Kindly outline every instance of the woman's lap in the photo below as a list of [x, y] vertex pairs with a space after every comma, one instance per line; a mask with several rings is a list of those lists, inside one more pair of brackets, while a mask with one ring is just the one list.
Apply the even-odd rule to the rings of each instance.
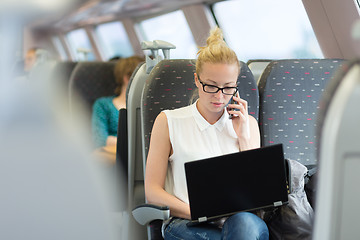
[[165, 229], [164, 234], [165, 239], [203, 239], [201, 240], [208, 239], [210, 240], [215, 239], [257, 239], [264, 240], [269, 238], [269, 235], [267, 227], [264, 221], [255, 215], [251, 213], [245, 212], [240, 212], [228, 218], [225, 222], [222, 229], [210, 224], [205, 223], [193, 226], [186, 226], [189, 220], [174, 218]]
[[186, 226], [189, 221], [189, 220], [177, 218], [174, 218], [165, 229], [164, 234], [165, 239], [210, 239], [220, 239], [221, 235], [221, 229], [217, 227], [206, 223], [193, 226]]

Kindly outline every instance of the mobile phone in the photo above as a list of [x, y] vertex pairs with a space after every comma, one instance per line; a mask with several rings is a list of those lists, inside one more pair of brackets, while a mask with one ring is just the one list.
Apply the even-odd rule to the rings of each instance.
[[[234, 95], [235, 97], [236, 95], [238, 92], [238, 91], [234, 93], [230, 100], [228, 104], [234, 104], [235, 102], [233, 99]], [[232, 119], [233, 118], [233, 114], [229, 114], [229, 119]], [[240, 111], [238, 109], [230, 109], [232, 112], [233, 110]], [[240, 94], [239, 92], [239, 96], [240, 98]]]

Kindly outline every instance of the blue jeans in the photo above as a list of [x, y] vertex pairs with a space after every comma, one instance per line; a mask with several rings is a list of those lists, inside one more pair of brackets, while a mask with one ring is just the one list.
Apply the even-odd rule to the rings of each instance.
[[222, 229], [216, 226], [206, 223], [188, 227], [186, 224], [190, 221], [189, 220], [177, 218], [174, 218], [165, 229], [164, 234], [165, 240], [179, 239], [183, 239], [187, 240], [194, 239], [210, 240], [215, 239], [219, 240], [232, 239], [237, 239], [246, 240], [250, 239], [267, 240], [269, 239], [269, 234], [267, 226], [264, 221], [255, 215], [251, 213], [247, 212], [240, 212], [228, 218], [223, 225]]

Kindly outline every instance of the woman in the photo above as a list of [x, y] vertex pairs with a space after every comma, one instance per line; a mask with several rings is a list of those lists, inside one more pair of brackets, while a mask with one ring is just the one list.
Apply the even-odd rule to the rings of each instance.
[[92, 133], [95, 145], [97, 148], [105, 146], [112, 146], [116, 145], [117, 141], [117, 133], [119, 113], [119, 109], [126, 108], [126, 90], [131, 76], [138, 64], [144, 60], [143, 58], [136, 56], [125, 58], [121, 59], [117, 62], [114, 70], [115, 78], [117, 85], [115, 92], [116, 95], [104, 97], [97, 99], [93, 106], [92, 123]]
[[[197, 101], [190, 106], [174, 110], [166, 110], [160, 113], [154, 122], [147, 161], [145, 180], [145, 189], [146, 197], [149, 203], [169, 206], [172, 218], [170, 222], [164, 225], [165, 229], [164, 234], [165, 239], [205, 239], [236, 239], [268, 239], [269, 235], [266, 224], [254, 214], [245, 212], [238, 213], [226, 219], [225, 223], [209, 224], [188, 227], [186, 224], [191, 217], [184, 170], [184, 162], [191, 161], [260, 147], [260, 136], [257, 121], [248, 114], [247, 102], [239, 97], [237, 90], [237, 79], [240, 69], [236, 54], [226, 44], [223, 40], [222, 31], [218, 28], [214, 28], [207, 40], [207, 45], [199, 50], [194, 77], [195, 83], [198, 89], [199, 97]], [[167, 193], [164, 189], [168, 165], [172, 169], [174, 186], [173, 191], [174, 195]], [[234, 104], [227, 104], [235, 93]], [[229, 114], [234, 114], [230, 121]]]

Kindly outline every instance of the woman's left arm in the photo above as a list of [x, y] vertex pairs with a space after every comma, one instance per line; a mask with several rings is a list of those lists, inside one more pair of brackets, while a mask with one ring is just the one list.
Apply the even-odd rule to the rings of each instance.
[[250, 138], [248, 139], [243, 139], [238, 137], [239, 141], [239, 145], [242, 152], [243, 151], [260, 147], [260, 135], [258, 123], [254, 117], [250, 115], [248, 115], [249, 126], [250, 132]]
[[235, 104], [229, 104], [228, 109], [237, 109], [237, 111], [233, 110], [228, 110], [229, 114], [233, 114], [234, 116], [232, 119], [234, 129], [238, 137], [239, 146], [241, 151], [252, 149], [260, 147], [260, 135], [258, 123], [255, 118], [248, 114], [248, 105], [247, 101], [240, 98], [238, 94], [234, 98]]

